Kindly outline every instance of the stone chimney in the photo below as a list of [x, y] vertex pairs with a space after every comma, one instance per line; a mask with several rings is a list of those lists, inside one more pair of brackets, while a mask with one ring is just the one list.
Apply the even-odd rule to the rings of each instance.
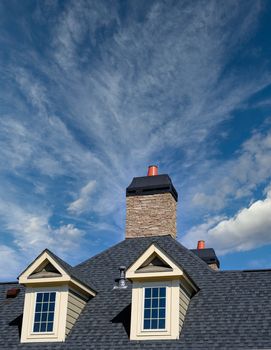
[[205, 245], [205, 241], [203, 240], [199, 240], [197, 244], [197, 249], [192, 249], [191, 251], [205, 262], [208, 266], [214, 270], [218, 270], [220, 267], [220, 263], [213, 248], [206, 248]]
[[126, 238], [144, 237], [170, 235], [175, 239], [177, 233], [176, 218], [178, 194], [171, 181], [170, 177], [166, 174], [158, 175], [158, 167], [153, 165], [148, 168], [148, 176], [134, 178], [129, 186], [126, 190]]

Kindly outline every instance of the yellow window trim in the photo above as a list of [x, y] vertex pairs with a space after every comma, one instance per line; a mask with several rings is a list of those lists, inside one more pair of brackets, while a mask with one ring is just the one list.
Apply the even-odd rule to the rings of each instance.
[[[130, 335], [130, 340], [142, 340], [179, 339], [179, 280], [170, 280], [172, 281], [140, 282], [137, 281], [133, 283], [132, 296], [131, 330]], [[143, 330], [144, 300], [144, 288], [149, 287], [166, 287], [166, 326], [164, 330]]]
[[[22, 322], [21, 343], [30, 342], [48, 342], [65, 341], [65, 334], [66, 320], [67, 312], [63, 312], [63, 310], [67, 310], [68, 296], [68, 286], [50, 286], [52, 287], [32, 288], [26, 288], [24, 305], [23, 324]], [[34, 333], [33, 331], [35, 308], [36, 293], [41, 292], [45, 292], [48, 291], [56, 292], [55, 310], [54, 317], [54, 324], [53, 331], [48, 333]]]

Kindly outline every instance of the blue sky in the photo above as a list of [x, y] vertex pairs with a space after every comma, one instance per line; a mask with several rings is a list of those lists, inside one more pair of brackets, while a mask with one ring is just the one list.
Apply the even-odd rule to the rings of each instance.
[[178, 220], [178, 239], [188, 248], [195, 248], [198, 239], [206, 239], [207, 246], [216, 248], [224, 269], [250, 269], [271, 267], [271, 31], [271, 3], [267, 1], [85, 1], [81, 0], [71, 1], [0, 1], [0, 68], [0, 278], [4, 280], [14, 280], [22, 269], [42, 250], [47, 247], [73, 265], [124, 239], [125, 226], [125, 190], [133, 176], [145, 175], [149, 164], [158, 163], [160, 173], [169, 173], [179, 193]]

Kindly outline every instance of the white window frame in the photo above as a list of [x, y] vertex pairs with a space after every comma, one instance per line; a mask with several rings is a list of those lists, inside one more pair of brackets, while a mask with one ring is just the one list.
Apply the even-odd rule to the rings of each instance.
[[[43, 333], [48, 334], [53, 334], [55, 331], [55, 324], [56, 306], [56, 301], [57, 291], [53, 290], [50, 290], [46, 291], [36, 291], [35, 293], [35, 297], [34, 306], [33, 315], [32, 332], [35, 334], [39, 334]], [[53, 314], [54, 312], [53, 325], [53, 330], [51, 331], [47, 331], [43, 332], [39, 331], [35, 332], [33, 329], [34, 329], [35, 321], [36, 311], [37, 299], [37, 295], [41, 293], [43, 294], [46, 293], [55, 293], [54, 309]], [[41, 314], [43, 313], [41, 309]], [[41, 321], [37, 322], [40, 323], [41, 323]], [[43, 301], [42, 304], [43, 306]]]
[[[158, 339], [179, 339], [179, 293], [180, 289], [179, 284], [179, 280], [168, 280], [166, 281], [157, 281], [149, 282], [139, 281], [133, 282], [132, 295], [132, 304], [131, 325], [130, 340], [145, 340], [152, 339], [150, 340]], [[144, 296], [145, 288], [149, 287], [166, 287], [166, 322], [165, 329], [144, 329]]]
[[[26, 288], [25, 295], [24, 309], [23, 318], [21, 338], [21, 343], [28, 342], [48, 342], [65, 341], [65, 334], [66, 318], [67, 312], [64, 312], [67, 310], [68, 296], [68, 286], [53, 286], [51, 287], [30, 287]], [[34, 332], [33, 330], [35, 313], [36, 301], [36, 295], [40, 292], [56, 292], [55, 307], [54, 315], [53, 332]]]
[[[142, 332], [146, 332], [146, 331], [150, 332], [157, 331], [163, 331], [167, 329], [166, 321], [167, 319], [167, 303], [168, 295], [167, 297], [168, 290], [167, 286], [159, 284], [160, 285], [154, 286], [147, 286], [143, 287], [143, 307], [142, 305], [143, 311], [142, 318], [142, 322], [141, 326]], [[165, 327], [163, 328], [153, 328], [145, 329], [144, 327], [145, 315], [144, 317], [145, 311], [145, 300], [146, 288], [165, 288], [166, 291], [165, 296], [166, 301], [165, 308]], [[152, 316], [150, 319], [151, 322], [152, 318]], [[156, 308], [159, 310], [159, 307]], [[152, 310], [152, 308], [149, 309]], [[152, 298], [151, 299], [152, 301]]]

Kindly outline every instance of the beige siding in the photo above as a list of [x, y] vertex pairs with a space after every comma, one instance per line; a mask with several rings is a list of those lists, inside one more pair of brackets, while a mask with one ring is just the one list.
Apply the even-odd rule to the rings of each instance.
[[66, 330], [65, 332], [67, 336], [72, 328], [83, 309], [86, 303], [86, 300], [81, 296], [77, 293], [76, 293], [71, 290], [69, 290], [68, 299], [67, 317], [66, 326]]
[[180, 307], [179, 320], [180, 331], [181, 331], [184, 321], [185, 317], [188, 307], [190, 299], [190, 293], [182, 284], [180, 287], [180, 292], [179, 303]]

